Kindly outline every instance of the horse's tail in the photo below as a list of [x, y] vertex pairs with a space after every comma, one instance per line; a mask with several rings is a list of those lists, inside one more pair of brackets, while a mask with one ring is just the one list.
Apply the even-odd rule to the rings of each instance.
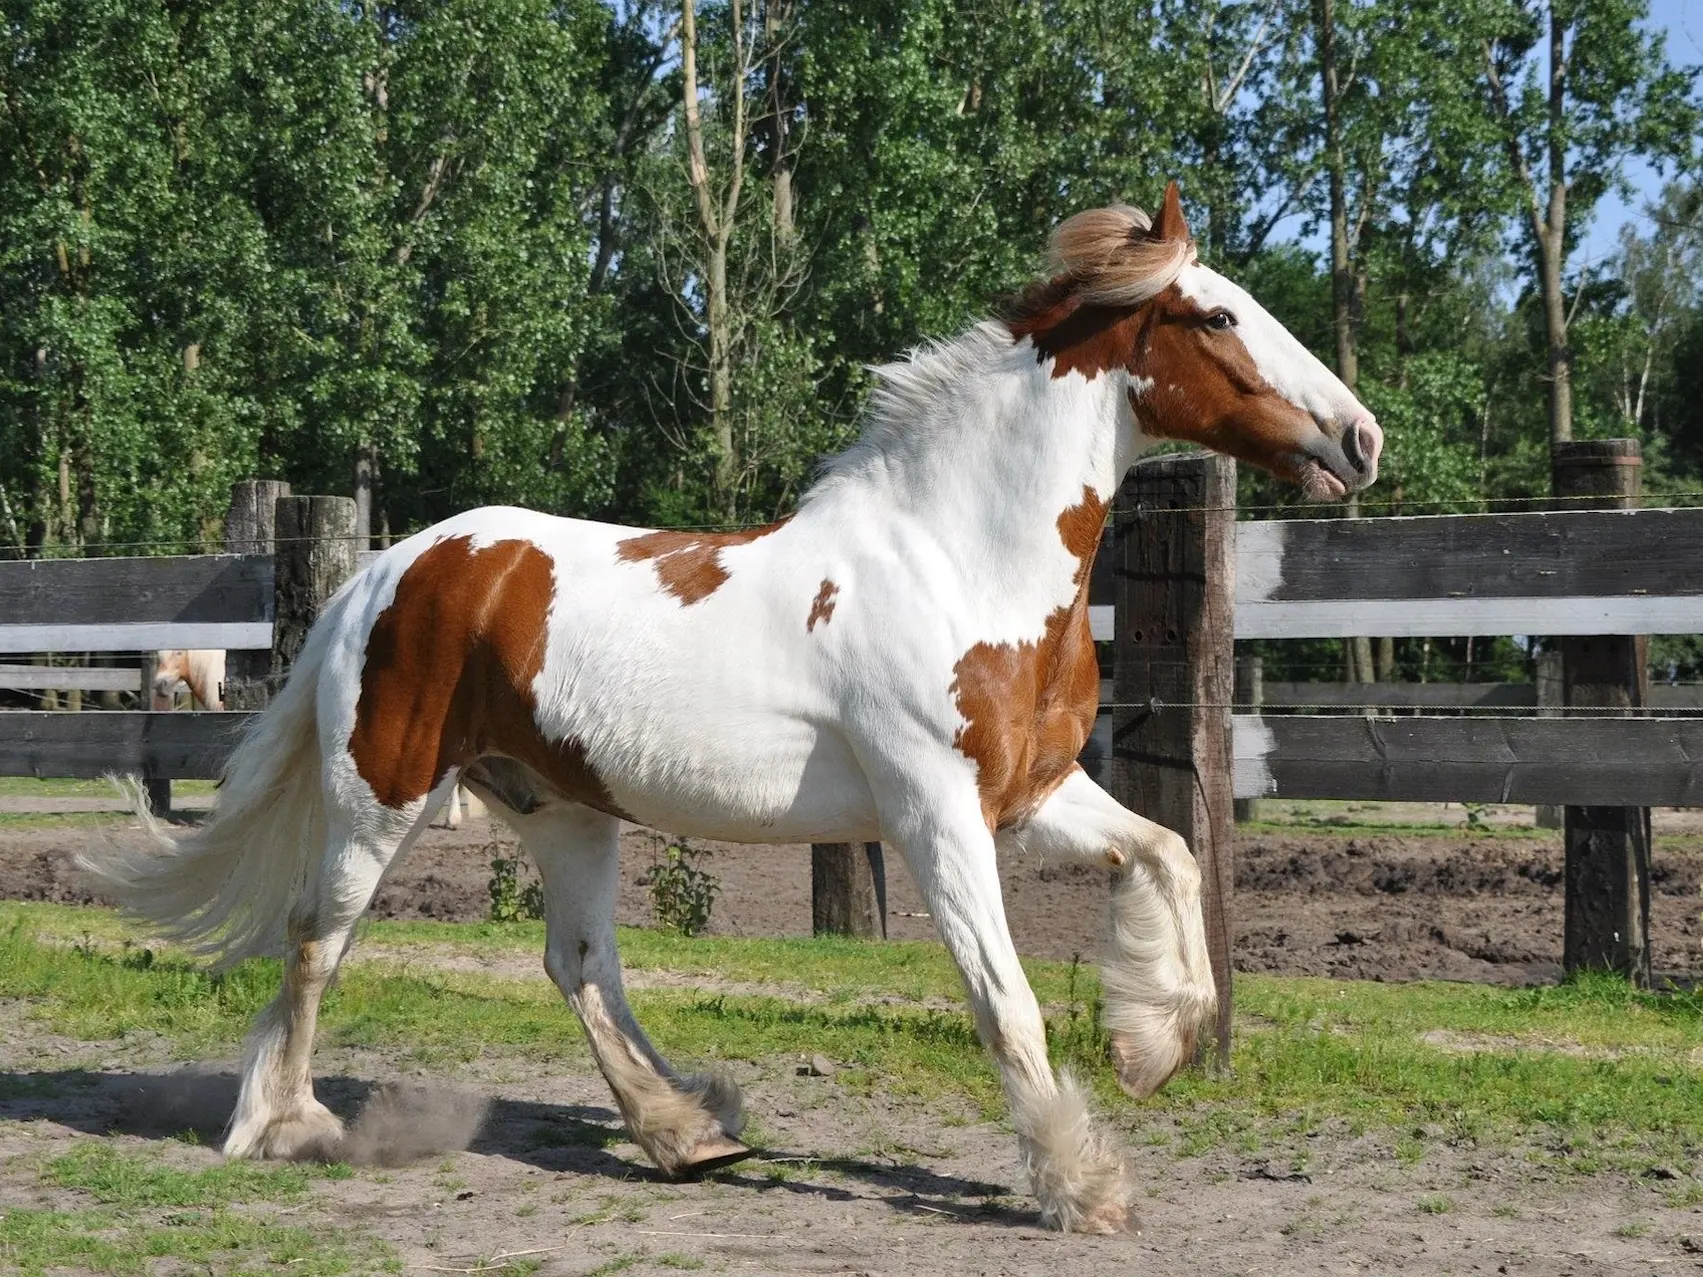
[[270, 706], [253, 720], [225, 765], [214, 810], [205, 824], [176, 838], [165, 830], [134, 786], [130, 787], [137, 814], [150, 838], [143, 848], [102, 847], [82, 851], [77, 862], [96, 890], [117, 900], [124, 910], [199, 954], [217, 955], [220, 967], [281, 951], [286, 921], [326, 845], [326, 815], [316, 706], [322, 669], [340, 608], [334, 607], [311, 632], [287, 682]]

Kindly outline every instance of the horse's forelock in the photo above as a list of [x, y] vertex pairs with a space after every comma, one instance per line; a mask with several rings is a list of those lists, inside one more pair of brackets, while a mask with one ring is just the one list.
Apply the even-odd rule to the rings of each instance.
[[1056, 227], [1050, 239], [1047, 261], [1049, 277], [1026, 288], [1005, 308], [1003, 319], [1025, 329], [1050, 312], [1067, 311], [1077, 305], [1138, 306], [1152, 299], [1177, 279], [1183, 268], [1195, 259], [1194, 243], [1186, 238], [1154, 238], [1151, 218], [1142, 210], [1121, 204], [1080, 212]]

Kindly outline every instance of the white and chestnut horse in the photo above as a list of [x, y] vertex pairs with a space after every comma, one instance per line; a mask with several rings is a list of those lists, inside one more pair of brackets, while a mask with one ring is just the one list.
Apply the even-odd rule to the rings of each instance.
[[614, 937], [620, 822], [752, 844], [883, 840], [899, 848], [963, 977], [979, 1030], [1001, 1073], [1029, 1185], [1052, 1227], [1111, 1232], [1129, 1221], [1132, 1185], [1078, 1085], [1050, 1069], [1040, 1014], [1008, 934], [994, 859], [1000, 847], [1120, 867], [1103, 967], [1107, 1025], [1124, 1089], [1144, 1097], [1189, 1059], [1199, 1023], [1215, 1006], [1194, 861], [1180, 837], [1119, 806], [1074, 763], [1095, 718], [1098, 683], [1086, 588], [1109, 500], [1135, 458], [1158, 439], [1193, 440], [1293, 479], [1311, 499], [1335, 499], [1374, 480], [1382, 433], [1353, 394], [1245, 292], [1198, 262], [1172, 185], [1156, 222], [1130, 207], [1083, 212], [1055, 232], [1050, 281], [1032, 287], [1006, 316], [884, 369], [860, 441], [833, 461], [790, 519], [742, 532], [641, 531], [495, 507], [462, 514], [397, 544], [342, 590], [313, 631], [286, 687], [231, 758], [212, 821], [154, 854], [90, 853], [90, 865], [132, 910], [224, 961], [283, 952], [283, 989], [254, 1027], [224, 1150], [234, 1156], [336, 1155], [342, 1127], [314, 1095], [309, 1064], [319, 1003], [381, 878], [458, 780], [472, 786], [519, 832], [547, 894], [546, 969], [578, 1016], [635, 1141], [664, 1172], [686, 1174], [742, 1157], [740, 1094], [725, 1077], [680, 1077], [638, 1026], [625, 997]]

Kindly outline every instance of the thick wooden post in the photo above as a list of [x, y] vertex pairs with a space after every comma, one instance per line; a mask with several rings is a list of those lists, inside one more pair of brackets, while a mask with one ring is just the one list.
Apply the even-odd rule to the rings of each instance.
[[[290, 495], [290, 484], [276, 480], [249, 480], [233, 484], [225, 528], [225, 551], [238, 554], [273, 554], [275, 550], [274, 536], [277, 500]], [[227, 653], [225, 686], [223, 702], [227, 710], [261, 710], [268, 704], [270, 690], [268, 680], [272, 658], [269, 650], [244, 651], [234, 650]]]
[[1109, 789], [1124, 805], [1184, 836], [1201, 868], [1207, 942], [1220, 1000], [1212, 1047], [1202, 1042], [1201, 1056], [1227, 1068], [1230, 1048], [1233, 851], [1232, 744], [1234, 535], [1236, 483], [1235, 463], [1223, 457], [1194, 454], [1162, 457], [1136, 465], [1115, 501], [1112, 552], [1117, 629], [1114, 639], [1114, 702]]
[[[1263, 703], [1263, 662], [1259, 656], [1236, 658], [1234, 669], [1234, 706], [1241, 712], [1258, 712]], [[1253, 798], [1235, 798], [1233, 808], [1235, 822], [1250, 822], [1260, 819], [1260, 800]]]
[[[1651, 977], [1649, 868], [1651, 844], [1650, 812], [1647, 808], [1567, 806], [1564, 813], [1565, 885], [1564, 968], [1569, 972], [1595, 968], [1621, 972], [1637, 985], [1648, 987]], [[1570, 709], [1589, 708], [1606, 715], [1637, 716], [1648, 702], [1647, 638], [1629, 636], [1568, 637], [1561, 642], [1565, 704]], [[1565, 508], [1634, 508], [1641, 488], [1641, 453], [1637, 439], [1568, 442], [1555, 444], [1553, 486], [1555, 496], [1592, 499], [1567, 501]]]
[[278, 688], [294, 663], [311, 628], [334, 593], [358, 569], [354, 500], [347, 497], [323, 496], [285, 496], [275, 503], [275, 619], [270, 671], [273, 686]]
[[[169, 816], [172, 804], [171, 780], [143, 773], [141, 781], [150, 809], [158, 816]], [[152, 651], [142, 653], [140, 662], [141, 690], [140, 708], [152, 710], [153, 687], [158, 668], [157, 652]]]
[[883, 849], [880, 842], [811, 845], [813, 933], [886, 939], [886, 890]]

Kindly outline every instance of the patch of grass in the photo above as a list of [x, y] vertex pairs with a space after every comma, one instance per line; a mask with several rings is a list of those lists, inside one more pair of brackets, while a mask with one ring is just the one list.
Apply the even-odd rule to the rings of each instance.
[[1419, 1199], [1417, 1209], [1422, 1213], [1433, 1215], [1439, 1215], [1447, 1213], [1453, 1209], [1453, 1202], [1447, 1195], [1439, 1193], [1428, 1195]]
[[288, 1227], [224, 1209], [176, 1212], [160, 1217], [114, 1209], [59, 1211], [13, 1207], [0, 1216], [0, 1269], [32, 1277], [66, 1269], [128, 1275], [155, 1271], [156, 1260], [170, 1259], [173, 1271], [217, 1272], [235, 1277], [279, 1270], [321, 1277], [352, 1273], [399, 1272], [401, 1267], [394, 1253], [381, 1243], [338, 1230]]
[[[104, 779], [49, 778], [6, 776], [0, 778], [0, 798], [56, 798], [65, 797], [88, 798], [110, 798], [116, 795], [112, 785]], [[173, 781], [174, 794], [210, 795], [216, 791], [216, 782], [209, 780], [180, 780]]]
[[1612, 1235], [1618, 1238], [1629, 1239], [1636, 1239], [1644, 1237], [1650, 1233], [1652, 1227], [1645, 1221], [1630, 1221], [1615, 1227], [1612, 1231]]
[[216, 1207], [256, 1201], [287, 1203], [302, 1200], [314, 1180], [346, 1178], [350, 1173], [346, 1166], [305, 1163], [264, 1163], [230, 1159], [200, 1170], [180, 1170], [122, 1152], [111, 1144], [91, 1140], [80, 1142], [69, 1152], [46, 1163], [41, 1176], [44, 1184], [83, 1191], [100, 1204], [129, 1208], [152, 1207]]
[[660, 1267], [678, 1270], [695, 1270], [704, 1268], [706, 1265], [703, 1259], [678, 1252], [666, 1252], [653, 1258], [651, 1262]]

